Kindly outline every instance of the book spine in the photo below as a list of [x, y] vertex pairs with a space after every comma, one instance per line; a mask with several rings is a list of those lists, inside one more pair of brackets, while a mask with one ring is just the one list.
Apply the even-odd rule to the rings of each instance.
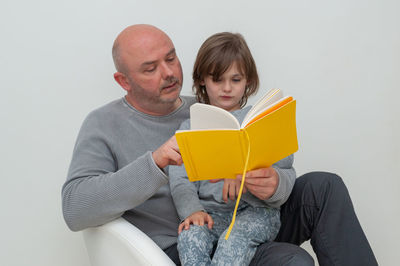
[[178, 142], [179, 147], [183, 145], [183, 148], [181, 152], [182, 153], [182, 157], [186, 159], [183, 163], [187, 165], [187, 167], [185, 167], [187, 172], [188, 178], [191, 182], [196, 181], [197, 181], [198, 177], [199, 177], [198, 172], [193, 162], [193, 158], [191, 152], [190, 154], [190, 149], [188, 145], [188, 142], [185, 135], [183, 134], [182, 133], [180, 140], [181, 140], [179, 144]]
[[246, 135], [245, 129], [240, 129], [239, 140], [241, 147], [241, 158], [243, 163], [242, 165], [244, 166], [246, 161], [248, 148], [249, 148], [249, 144], [248, 137]]

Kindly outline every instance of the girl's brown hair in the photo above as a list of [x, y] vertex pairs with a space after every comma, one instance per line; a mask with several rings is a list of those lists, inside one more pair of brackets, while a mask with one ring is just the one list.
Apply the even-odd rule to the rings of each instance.
[[199, 49], [193, 70], [193, 91], [196, 97], [199, 102], [208, 104], [210, 103], [205, 86], [200, 84], [204, 83], [204, 78], [208, 75], [212, 75], [213, 80], [216, 81], [222, 76], [224, 72], [228, 70], [231, 65], [236, 62], [241, 72], [245, 75], [247, 82], [246, 88], [243, 96], [240, 102], [240, 108], [246, 105], [248, 97], [257, 92], [259, 84], [259, 80], [255, 63], [250, 51], [242, 35], [238, 33], [222, 32], [213, 35], [206, 40]]

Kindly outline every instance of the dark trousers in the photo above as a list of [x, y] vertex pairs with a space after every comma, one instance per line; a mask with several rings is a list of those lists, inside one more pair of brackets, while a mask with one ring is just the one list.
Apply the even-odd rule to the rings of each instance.
[[[311, 244], [321, 266], [330, 265], [368, 266], [378, 265], [371, 248], [356, 216], [348, 191], [341, 178], [334, 174], [323, 172], [312, 172], [297, 178], [292, 192], [288, 200], [281, 208], [281, 227], [277, 237], [274, 242], [266, 243], [260, 245], [250, 265], [314, 265], [312, 257], [303, 249], [298, 246], [306, 241], [311, 239]], [[177, 257], [174, 261], [179, 262]], [[177, 252], [172, 257], [177, 256]]]

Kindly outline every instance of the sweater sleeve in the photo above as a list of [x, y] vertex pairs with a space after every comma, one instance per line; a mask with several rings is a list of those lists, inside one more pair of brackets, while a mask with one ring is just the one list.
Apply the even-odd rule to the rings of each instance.
[[124, 167], [120, 169], [117, 168], [117, 162], [111, 148], [104, 131], [100, 130], [100, 121], [89, 116], [83, 124], [76, 142], [69, 170], [67, 179], [62, 189], [62, 205], [64, 218], [69, 228], [74, 231], [82, 230], [88, 227], [104, 224], [112, 220], [121, 216], [124, 212], [137, 206], [145, 201], [153, 195], [159, 188], [167, 183], [168, 179], [161, 169], [159, 169], [153, 160], [152, 155], [150, 151], [146, 152]]
[[[201, 211], [205, 210], [200, 201], [198, 195], [198, 190], [200, 182], [189, 182], [186, 171], [184, 165], [179, 166], [169, 166], [170, 187], [173, 200], [179, 216], [182, 221], [194, 212]], [[186, 119], [181, 125], [180, 130], [185, 130], [190, 128], [190, 121]]]
[[202, 205], [197, 194], [199, 182], [190, 182], [187, 177], [184, 165], [181, 166], [170, 166], [169, 169], [170, 182], [170, 186], [172, 197], [180, 219], [182, 221], [193, 213], [199, 211], [205, 211], [205, 209]]
[[272, 166], [276, 171], [279, 177], [279, 181], [277, 189], [275, 193], [270, 198], [265, 201], [269, 206], [277, 208], [281, 206], [288, 198], [293, 188], [295, 181], [296, 177], [296, 173], [293, 167], [294, 156], [293, 154], [279, 161]]

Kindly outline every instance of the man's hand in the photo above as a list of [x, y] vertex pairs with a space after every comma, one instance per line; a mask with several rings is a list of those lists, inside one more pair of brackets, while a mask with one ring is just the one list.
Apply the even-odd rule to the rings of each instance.
[[165, 143], [152, 153], [153, 158], [155, 162], [159, 168], [163, 168], [167, 166], [168, 165], [180, 165], [183, 163], [182, 158], [179, 152], [179, 148], [175, 137], [175, 135], [165, 142]]
[[208, 224], [208, 228], [211, 230], [214, 223], [212, 217], [208, 214], [207, 213], [202, 211], [199, 211], [194, 213], [189, 216], [179, 225], [178, 229], [178, 233], [179, 235], [182, 231], [183, 230], [187, 230], [190, 228], [190, 224], [198, 225], [202, 226], [206, 223]]
[[[233, 201], [235, 200], [239, 193], [241, 182], [240, 180], [236, 179], [224, 179], [224, 183], [222, 192], [222, 196], [223, 200], [227, 203], [228, 202], [228, 198]], [[243, 193], [246, 193], [245, 188], [243, 188]]]
[[[262, 168], [250, 171], [246, 173], [245, 183], [244, 185], [251, 194], [262, 200], [265, 200], [269, 198], [274, 195], [277, 189], [279, 182], [279, 177], [277, 173], [274, 168], [271, 167], [267, 168]], [[242, 180], [242, 175], [238, 175], [237, 180]]]

